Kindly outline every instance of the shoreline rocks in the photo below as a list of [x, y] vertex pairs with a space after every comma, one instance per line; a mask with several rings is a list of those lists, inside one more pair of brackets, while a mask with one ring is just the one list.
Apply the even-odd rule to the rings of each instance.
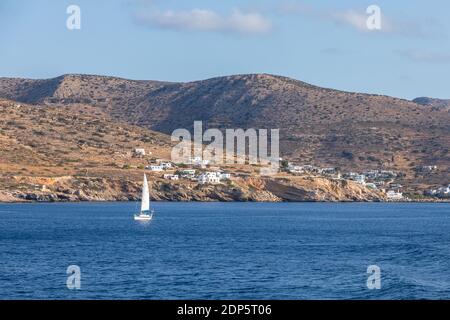
[[[160, 179], [153, 179], [149, 186], [152, 201], [191, 201], [208, 202], [215, 201], [222, 202], [241, 201], [264, 202], [277, 202], [290, 201], [294, 202], [313, 201], [330, 202], [343, 201], [383, 201], [382, 195], [355, 184], [345, 184], [325, 179], [316, 178], [294, 181], [282, 178], [261, 178], [237, 178], [227, 182], [213, 185], [209, 184], [201, 185], [187, 181], [173, 183]], [[116, 178], [94, 177], [84, 177], [46, 178], [48, 183], [38, 189], [24, 177], [20, 177], [21, 186], [14, 190], [0, 190], [0, 202], [63, 202], [106, 201], [140, 201], [141, 182]]]
[[[225, 183], [200, 185], [189, 181], [172, 182], [154, 177], [149, 186], [152, 201], [170, 201], [225, 202], [363, 202], [387, 202], [385, 195], [377, 191], [371, 190], [354, 182], [334, 180], [318, 177], [307, 176], [294, 179], [270, 177], [236, 178]], [[104, 177], [79, 177], [71, 176], [62, 178], [43, 178], [47, 183], [38, 189], [30, 181], [35, 182], [35, 178], [29, 180], [25, 177], [18, 178], [21, 184], [16, 190], [0, 190], [0, 203], [27, 202], [95, 202], [118, 201], [140, 201], [141, 185], [140, 181], [127, 180], [121, 177], [110, 178]], [[420, 202], [442, 202], [431, 199], [427, 201], [421, 198]], [[407, 199], [401, 202], [413, 202]]]

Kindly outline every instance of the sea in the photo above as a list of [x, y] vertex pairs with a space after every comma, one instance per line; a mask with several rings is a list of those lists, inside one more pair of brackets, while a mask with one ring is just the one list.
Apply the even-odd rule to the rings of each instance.
[[133, 216], [139, 209], [139, 204], [132, 202], [101, 203], [0, 204], [0, 299], [260, 299], [450, 299], [450, 203], [262, 203], [240, 202], [221, 203], [177, 202], [151, 202], [155, 212], [152, 222], [134, 221]]

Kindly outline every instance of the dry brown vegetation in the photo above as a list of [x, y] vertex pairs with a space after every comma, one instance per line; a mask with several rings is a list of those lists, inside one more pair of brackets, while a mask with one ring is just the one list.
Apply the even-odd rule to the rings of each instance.
[[[56, 157], [61, 168], [79, 168], [79, 151], [83, 148], [83, 167], [89, 168], [96, 159], [103, 157], [100, 162], [113, 164], [120, 160], [110, 157], [112, 151], [121, 153], [141, 133], [148, 138], [152, 147], [151, 131], [138, 131], [146, 128], [168, 134], [177, 128], [192, 128], [194, 120], [203, 120], [204, 127], [233, 128], [280, 128], [282, 156], [300, 163], [337, 167], [345, 171], [359, 171], [367, 169], [391, 169], [406, 173], [402, 183], [415, 188], [421, 188], [448, 183], [450, 179], [450, 113], [447, 107], [436, 107], [436, 100], [432, 105], [384, 96], [345, 92], [317, 87], [292, 79], [264, 74], [231, 76], [187, 83], [170, 83], [151, 81], [135, 81], [109, 77], [81, 75], [69, 75], [47, 80], [0, 79], [0, 97], [40, 105], [37, 109], [45, 113], [47, 109], [62, 115], [52, 115], [51, 121], [47, 118], [21, 121], [19, 114], [10, 116], [2, 122], [3, 130], [16, 130], [17, 134], [2, 134], [2, 146], [17, 148], [12, 152], [6, 152], [9, 164], [21, 159], [29, 159], [25, 169], [33, 171], [32, 164], [37, 162], [43, 164]], [[429, 175], [417, 175], [414, 169], [421, 165], [438, 165], [438, 171]], [[98, 122], [82, 124], [84, 134], [78, 133], [81, 125], [76, 117], [94, 117]], [[125, 129], [125, 123], [136, 125], [131, 131], [114, 129], [118, 122]], [[41, 148], [43, 140], [50, 144], [47, 149]], [[27, 121], [33, 124], [27, 128]]]
[[105, 170], [112, 171], [119, 170], [125, 165], [139, 166], [143, 164], [142, 160], [131, 157], [132, 149], [138, 147], [143, 147], [155, 157], [168, 157], [170, 150], [170, 138], [163, 134], [157, 133], [147, 129], [115, 121], [103, 116], [99, 117], [90, 115], [83, 107], [61, 107], [29, 105], [3, 100], [0, 105], [0, 168], [3, 176], [19, 174], [36, 175], [42, 175], [43, 171], [49, 176], [85, 174], [91, 171]]

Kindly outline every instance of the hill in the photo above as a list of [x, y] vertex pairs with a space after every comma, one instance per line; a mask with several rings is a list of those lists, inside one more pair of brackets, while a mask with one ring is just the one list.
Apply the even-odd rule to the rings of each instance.
[[448, 110], [450, 110], [450, 99], [438, 99], [426, 97], [420, 97], [415, 99], [412, 101], [421, 105], [428, 106], [435, 108], [444, 108]]
[[[450, 112], [444, 108], [432, 108], [427, 104], [385, 96], [346, 92], [318, 87], [290, 78], [264, 74], [228, 76], [186, 83], [172, 83], [153, 81], [138, 81], [109, 77], [81, 75], [67, 75], [48, 80], [0, 79], [0, 97], [36, 104], [52, 106], [89, 106], [95, 114], [107, 116], [118, 121], [168, 134], [178, 128], [192, 128], [194, 120], [203, 120], [205, 128], [280, 128], [282, 156], [298, 163], [337, 167], [349, 171], [358, 171], [383, 168], [404, 172], [406, 176], [403, 182], [414, 187], [444, 184], [450, 180]], [[418, 176], [415, 169], [424, 165], [437, 165], [440, 171], [432, 175]]]
[[[82, 201], [137, 200], [140, 196], [143, 167], [153, 159], [169, 159], [172, 145], [169, 136], [112, 119], [104, 115], [95, 108], [80, 105], [64, 106], [48, 106], [23, 104], [7, 100], [0, 100], [0, 111], [2, 115], [0, 122], [0, 202], [25, 201]], [[160, 172], [148, 172], [152, 196], [154, 200], [197, 201], [323, 201], [380, 200], [380, 195], [356, 184], [330, 181], [323, 179], [296, 180], [290, 177], [259, 179], [250, 179], [256, 169], [249, 166], [242, 166], [238, 168], [241, 174], [234, 174], [233, 182], [217, 185], [201, 185], [186, 180], [177, 182], [164, 180]], [[143, 157], [135, 157], [132, 152], [137, 147], [146, 149], [147, 155]]]

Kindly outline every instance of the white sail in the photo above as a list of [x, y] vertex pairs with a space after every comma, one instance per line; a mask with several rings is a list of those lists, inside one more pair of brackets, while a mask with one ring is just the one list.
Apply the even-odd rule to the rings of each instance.
[[147, 179], [145, 174], [144, 173], [144, 178], [142, 194], [141, 208], [141, 212], [149, 211], [150, 209], [150, 202], [149, 189]]

